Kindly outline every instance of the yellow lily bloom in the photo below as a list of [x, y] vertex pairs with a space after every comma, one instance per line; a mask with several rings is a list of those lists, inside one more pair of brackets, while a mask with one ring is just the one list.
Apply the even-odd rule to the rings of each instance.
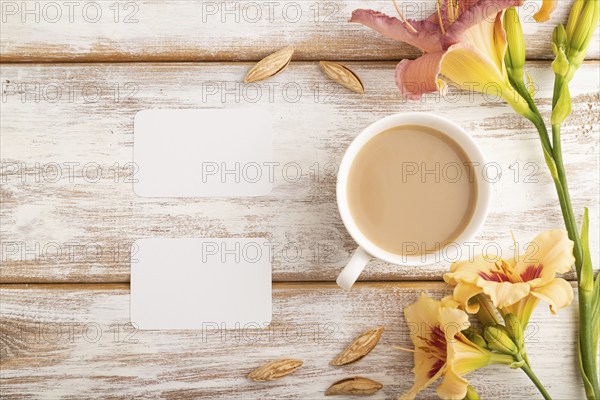
[[497, 14], [495, 21], [484, 20], [471, 28], [464, 33], [464, 40], [450, 48], [442, 59], [440, 72], [445, 77], [456, 84], [462, 89], [483, 92], [490, 96], [501, 97], [519, 113], [523, 115], [529, 112], [529, 104], [514, 90], [509, 81], [504, 58], [507, 47], [506, 36], [501, 19], [501, 13]]
[[467, 395], [468, 382], [463, 375], [493, 363], [509, 364], [513, 361], [512, 357], [500, 354], [493, 353], [472, 342], [460, 332], [470, 326], [467, 313], [456, 308], [456, 303], [451, 299], [445, 299], [441, 301], [434, 300], [423, 293], [417, 302], [405, 308], [404, 315], [410, 327], [412, 341], [415, 347], [414, 354], [414, 366], [415, 381], [412, 388], [400, 399], [413, 399], [420, 392], [442, 377], [441, 383], [437, 388], [437, 395], [444, 399], [462, 399]]
[[573, 299], [573, 289], [567, 281], [556, 277], [556, 273], [564, 273], [570, 271], [575, 260], [573, 254], [574, 243], [569, 239], [566, 230], [551, 230], [538, 235], [528, 247], [534, 249], [533, 254], [524, 254], [515, 259], [492, 261], [480, 255], [471, 260], [454, 263], [451, 267], [451, 272], [444, 275], [445, 281], [456, 286], [453, 295], [454, 299], [468, 312], [472, 313], [478, 311], [478, 306], [468, 302], [481, 292], [489, 296], [493, 304], [505, 314], [511, 313], [517, 316], [525, 327], [533, 310], [540, 300], [546, 301], [549, 305], [552, 313], [569, 305]]
[[552, 13], [558, 5], [558, 0], [543, 0], [542, 6], [538, 12], [534, 15], [534, 19], [539, 23], [548, 21]]

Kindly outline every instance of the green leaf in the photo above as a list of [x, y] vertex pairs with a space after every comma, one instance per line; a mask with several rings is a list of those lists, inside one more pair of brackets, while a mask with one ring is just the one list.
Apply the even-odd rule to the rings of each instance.
[[600, 339], [600, 272], [596, 277], [594, 285], [593, 293], [592, 298], [592, 323], [594, 328], [593, 332], [594, 338], [594, 353], [597, 354], [598, 347], [598, 343]]
[[557, 49], [556, 53], [556, 57], [551, 66], [555, 74], [563, 77], [566, 76], [569, 69], [569, 62], [565, 53], [563, 49]]
[[551, 121], [552, 125], [559, 125], [571, 114], [572, 108], [571, 98], [569, 90], [568, 84], [564, 83], [561, 87], [559, 97], [557, 102], [552, 111]]
[[580, 341], [578, 341], [578, 357], [580, 372], [584, 384], [585, 392], [588, 393], [592, 393], [594, 392], [593, 387], [591, 383], [586, 374], [585, 370], [583, 366], [581, 355], [581, 350]]
[[579, 283], [579, 289], [589, 292], [593, 290], [594, 283], [593, 270], [590, 251], [589, 244], [589, 210], [585, 208], [580, 238], [583, 254], [583, 258]]
[[592, 349], [583, 349], [579, 341], [579, 360], [581, 373], [587, 393], [593, 393], [593, 386], [590, 381], [582, 364], [581, 351], [587, 351], [591, 350], [593, 354], [597, 354], [598, 348], [598, 340], [600, 337], [600, 273], [594, 282], [594, 276], [592, 265], [589, 243], [589, 209], [585, 208], [580, 238], [583, 254], [583, 259], [579, 283], [579, 290], [584, 290], [592, 293], [589, 298], [591, 308], [590, 323], [593, 328], [593, 336]]

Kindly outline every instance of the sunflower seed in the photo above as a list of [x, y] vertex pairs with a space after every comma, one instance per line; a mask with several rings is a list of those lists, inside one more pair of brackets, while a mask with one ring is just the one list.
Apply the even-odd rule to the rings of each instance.
[[365, 332], [358, 337], [340, 354], [330, 362], [330, 365], [339, 366], [348, 364], [356, 361], [367, 355], [378, 343], [384, 330], [383, 326], [377, 328], [371, 329]]
[[343, 86], [357, 93], [364, 94], [364, 87], [359, 77], [352, 71], [348, 68], [343, 65], [338, 63], [325, 61], [321, 61], [320, 65], [323, 71], [333, 80]]
[[257, 63], [247, 74], [244, 80], [247, 83], [257, 82], [274, 76], [287, 67], [291, 60], [294, 50], [293, 46], [288, 46], [266, 57]]
[[294, 372], [303, 365], [303, 361], [295, 359], [279, 359], [267, 363], [259, 367], [246, 376], [250, 379], [258, 382], [263, 381], [269, 381], [279, 379]]
[[325, 396], [342, 395], [363, 395], [361, 396], [371, 395], [383, 388], [383, 384], [370, 379], [362, 377], [351, 377], [336, 382], [329, 387], [325, 392]]

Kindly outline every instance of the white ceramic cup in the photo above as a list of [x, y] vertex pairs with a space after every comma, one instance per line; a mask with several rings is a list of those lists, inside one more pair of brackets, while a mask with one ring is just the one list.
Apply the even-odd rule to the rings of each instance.
[[[400, 113], [382, 119], [372, 124], [359, 134], [351, 144], [345, 154], [339, 167], [337, 186], [337, 199], [339, 211], [344, 224], [349, 233], [359, 246], [345, 268], [337, 278], [338, 285], [345, 289], [350, 289], [370, 260], [374, 257], [395, 265], [406, 266], [420, 266], [432, 264], [443, 259], [455, 260], [465, 248], [464, 244], [473, 238], [484, 224], [489, 209], [491, 186], [488, 180], [484, 179], [486, 161], [480, 149], [471, 136], [460, 127], [451, 121], [436, 115], [427, 113]], [[453, 139], [464, 151], [471, 163], [472, 172], [477, 184], [477, 199], [474, 212], [470, 221], [458, 238], [438, 252], [419, 255], [400, 255], [389, 252], [377, 246], [359, 230], [352, 216], [348, 205], [347, 190], [348, 177], [352, 165], [357, 155], [364, 145], [377, 135], [389, 129], [405, 125], [418, 125], [435, 129]]]

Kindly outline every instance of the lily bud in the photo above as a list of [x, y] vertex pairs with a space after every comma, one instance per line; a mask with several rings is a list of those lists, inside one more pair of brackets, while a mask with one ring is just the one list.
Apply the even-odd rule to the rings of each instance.
[[567, 24], [566, 31], [568, 37], [572, 37], [574, 31], [577, 24], [583, 8], [585, 4], [585, 0], [579, 1], [574, 1], [569, 15]]
[[510, 336], [514, 342], [517, 346], [519, 350], [523, 349], [525, 344], [524, 337], [524, 330], [522, 325], [519, 319], [513, 314], [509, 312], [504, 318], [506, 324], [506, 328]]
[[598, 13], [599, 9], [597, 0], [589, 0], [581, 1], [581, 0], [574, 3], [584, 3], [577, 8], [582, 6], [581, 11], [577, 16], [577, 18], [572, 21], [571, 17], [569, 18], [568, 23], [572, 24], [569, 37], [569, 46], [574, 49], [582, 50], [587, 49], [591, 40], [598, 21]]
[[484, 333], [484, 338], [488, 343], [488, 347], [493, 350], [497, 351], [501, 353], [511, 355], [515, 355], [519, 353], [517, 346], [509, 336], [503, 327], [498, 325], [494, 326], [489, 326], [485, 328]]
[[554, 29], [552, 38], [553, 48], [554, 53], [556, 54], [556, 48], [565, 50], [567, 45], [567, 35], [563, 24], [560, 24]]
[[480, 335], [478, 334], [474, 334], [472, 338], [472, 342], [476, 344], [478, 346], [482, 348], [488, 348], [488, 345], [484, 338]]
[[571, 67], [567, 76], [567, 81], [571, 80], [576, 70], [580, 67], [584, 60], [600, 17], [600, 6], [598, 0], [579, 0], [574, 2], [568, 21], [566, 30], [567, 40], [567, 57]]
[[568, 73], [570, 64], [566, 54], [567, 38], [565, 30], [563, 25], [559, 24], [554, 30], [553, 35], [553, 39], [552, 43], [553, 51], [556, 57], [552, 64], [552, 68], [555, 74], [564, 78]]
[[509, 75], [515, 82], [521, 82], [523, 78], [526, 54], [524, 38], [521, 24], [515, 7], [511, 7], [506, 10], [503, 19], [503, 23], [506, 34], [507, 46], [507, 50], [505, 56], [505, 61]]
[[478, 394], [472, 386], [468, 385], [467, 387], [467, 391], [466, 395], [463, 400], [480, 400], [480, 398]]

